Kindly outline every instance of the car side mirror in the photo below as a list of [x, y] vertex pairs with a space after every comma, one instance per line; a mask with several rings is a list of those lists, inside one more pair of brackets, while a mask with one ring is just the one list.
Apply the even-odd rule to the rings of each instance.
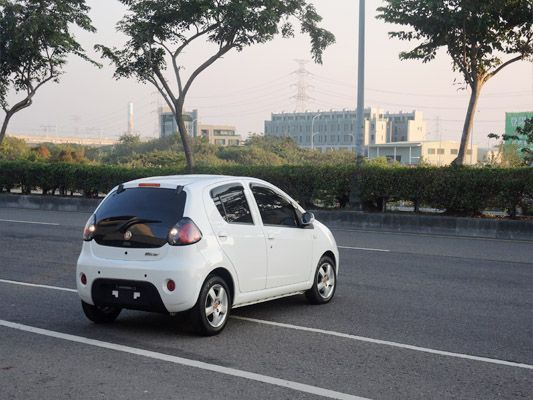
[[310, 225], [315, 221], [315, 217], [313, 213], [309, 212], [305, 212], [302, 216], [302, 225], [306, 226]]

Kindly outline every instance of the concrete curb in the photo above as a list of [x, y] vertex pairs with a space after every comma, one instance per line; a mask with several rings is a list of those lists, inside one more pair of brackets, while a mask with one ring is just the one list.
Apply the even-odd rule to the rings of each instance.
[[[533, 221], [520, 221], [478, 218], [453, 217], [434, 215], [422, 215], [387, 213], [369, 213], [350, 211], [335, 211], [313, 210], [317, 219], [331, 227], [350, 229], [356, 229], [379, 230], [396, 232], [413, 233], [503, 239], [528, 240], [533, 241]], [[102, 199], [91, 199], [76, 197], [66, 197], [33, 195], [0, 194], [0, 208], [17, 208], [39, 210], [67, 212], [79, 212], [90, 213], [95, 209]]]
[[369, 213], [350, 211], [326, 211], [319, 210], [313, 211], [317, 219], [331, 227], [351, 229], [367, 229], [409, 233], [423, 233], [428, 234], [502, 239], [533, 240], [533, 221], [524, 221], [478, 218], [455, 217], [434, 215], [422, 215], [387, 213]]

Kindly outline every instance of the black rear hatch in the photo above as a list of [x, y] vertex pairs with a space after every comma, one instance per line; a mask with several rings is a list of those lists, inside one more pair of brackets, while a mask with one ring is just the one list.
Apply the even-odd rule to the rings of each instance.
[[137, 187], [135, 188], [119, 189], [106, 198], [96, 213], [96, 230], [93, 238], [97, 244], [105, 246], [136, 249], [137, 248], [158, 248], [164, 246], [167, 242], [167, 236], [169, 231], [183, 216], [186, 199], [186, 193], [180, 189], [171, 189], [148, 187]]

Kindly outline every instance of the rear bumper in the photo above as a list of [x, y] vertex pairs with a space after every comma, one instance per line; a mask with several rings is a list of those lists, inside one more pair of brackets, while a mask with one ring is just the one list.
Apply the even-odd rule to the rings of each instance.
[[[161, 260], [146, 262], [115, 260], [100, 258], [93, 255], [90, 248], [85, 243], [78, 260], [76, 279], [78, 294], [83, 301], [90, 304], [105, 305], [115, 305], [120, 307], [150, 311], [167, 312], [181, 312], [192, 308], [196, 302], [204, 279], [208, 270], [205, 259], [199, 251], [190, 251], [182, 252], [177, 256], [169, 256]], [[167, 283], [169, 279], [175, 281], [176, 287], [172, 292], [167, 289]], [[81, 273], [87, 277], [86, 285], [81, 282]], [[112, 292], [118, 290], [118, 296]]]

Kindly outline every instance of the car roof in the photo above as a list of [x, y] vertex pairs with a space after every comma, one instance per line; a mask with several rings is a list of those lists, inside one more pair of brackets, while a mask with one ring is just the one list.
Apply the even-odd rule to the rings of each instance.
[[212, 184], [221, 183], [234, 180], [249, 180], [257, 182], [268, 183], [255, 178], [221, 175], [214, 175], [192, 174], [190, 175], [182, 175], [160, 176], [148, 177], [130, 181], [124, 184], [126, 186], [132, 186], [144, 183], [158, 183], [164, 186], [200, 186], [204, 187]]

